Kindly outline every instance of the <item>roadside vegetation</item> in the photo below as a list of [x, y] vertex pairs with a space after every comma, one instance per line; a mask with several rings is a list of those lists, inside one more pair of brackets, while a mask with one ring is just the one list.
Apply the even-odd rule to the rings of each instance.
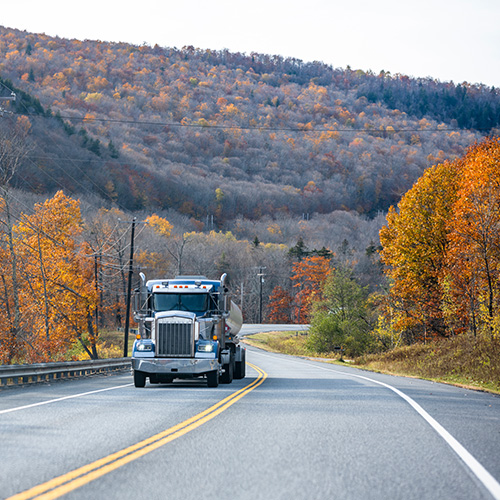
[[356, 366], [374, 371], [380, 371], [386, 373], [422, 378], [500, 393], [500, 342], [493, 339], [468, 335], [460, 335], [450, 339], [442, 339], [425, 344], [419, 343], [394, 349], [385, 353], [363, 356], [354, 360]]
[[[118, 358], [123, 357], [124, 333], [123, 331], [103, 329], [105, 330], [100, 331], [98, 339], [96, 343], [96, 349], [101, 359], [114, 358]], [[87, 353], [81, 342], [74, 342], [60, 359], [62, 361], [84, 361], [89, 359], [88, 353]], [[128, 347], [128, 354], [131, 355], [133, 343], [135, 339], [135, 333], [130, 332], [129, 334]], [[90, 342], [86, 334], [82, 334], [82, 340], [84, 344], [89, 344]]]
[[306, 344], [307, 340], [307, 333], [302, 332], [277, 332], [260, 333], [244, 337], [244, 343], [263, 349], [263, 350], [298, 356], [310, 356], [311, 354]]
[[315, 351], [309, 347], [309, 334], [302, 332], [281, 332], [277, 331], [246, 336], [244, 342], [248, 344], [268, 351], [312, 358], [319, 358], [327, 362], [347, 364], [354, 367], [389, 374], [426, 379], [500, 394], [500, 342], [482, 338], [475, 338], [469, 335], [461, 335], [451, 339], [443, 339], [426, 344], [420, 343], [395, 348], [387, 352], [351, 358], [346, 358], [337, 351], [325, 353]]

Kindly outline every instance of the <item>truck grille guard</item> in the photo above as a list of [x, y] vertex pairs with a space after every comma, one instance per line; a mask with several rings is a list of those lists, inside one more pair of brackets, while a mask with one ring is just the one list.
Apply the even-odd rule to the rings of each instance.
[[156, 330], [156, 355], [163, 357], [194, 357], [195, 338], [194, 323], [191, 321], [187, 322], [181, 318], [170, 317], [166, 318], [161, 318], [157, 319]]

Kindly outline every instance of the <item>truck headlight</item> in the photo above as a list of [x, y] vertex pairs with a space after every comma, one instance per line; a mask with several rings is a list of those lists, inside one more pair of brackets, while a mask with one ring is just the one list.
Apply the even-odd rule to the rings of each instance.
[[209, 353], [214, 351], [214, 344], [210, 343], [205, 343], [207, 344], [199, 344], [197, 350], [199, 352], [209, 352]]
[[150, 343], [146, 344], [140, 343], [136, 346], [137, 351], [144, 352], [148, 351], [149, 352], [153, 350], [153, 345]]

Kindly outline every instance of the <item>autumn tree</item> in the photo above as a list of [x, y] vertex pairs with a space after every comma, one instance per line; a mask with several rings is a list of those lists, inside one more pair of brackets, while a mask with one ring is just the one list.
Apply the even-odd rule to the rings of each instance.
[[170, 236], [173, 228], [172, 224], [167, 220], [154, 214], [146, 218], [146, 223], [153, 228], [155, 232], [166, 238]]
[[25, 215], [15, 229], [16, 238], [23, 267], [25, 283], [20, 292], [20, 299], [23, 307], [32, 310], [33, 328], [30, 345], [33, 350], [28, 357], [34, 361], [59, 359], [76, 340], [93, 360], [98, 357], [97, 348], [98, 334], [94, 320], [97, 297], [94, 280], [92, 255], [89, 245], [80, 239], [82, 232], [82, 223], [79, 202], [67, 197], [60, 191], [44, 203], [36, 204], [32, 215]]
[[499, 328], [500, 278], [500, 147], [498, 138], [491, 138], [473, 146], [462, 159], [437, 165], [428, 170], [400, 202], [398, 212], [391, 208], [387, 217], [388, 225], [381, 229], [382, 257], [392, 282], [384, 320], [396, 329], [405, 333], [406, 341], [422, 340], [437, 335], [447, 335], [470, 331], [475, 335], [481, 330], [487, 330], [491, 338], [495, 337]]
[[297, 323], [308, 323], [312, 301], [313, 299], [317, 300], [321, 299], [321, 294], [322, 286], [331, 270], [329, 258], [317, 256], [309, 256], [292, 265], [293, 273], [291, 277], [294, 289], [297, 289], [294, 299], [294, 315]]
[[380, 230], [380, 238], [383, 248], [381, 256], [392, 284], [390, 291], [390, 308], [386, 313], [398, 330], [405, 332], [406, 341], [423, 340], [429, 337], [447, 334], [445, 320], [443, 316], [441, 280], [443, 276], [448, 244], [448, 223], [451, 218], [456, 196], [459, 171], [456, 163], [445, 162], [428, 169], [411, 190], [404, 195], [398, 206], [398, 210], [391, 207], [387, 216], [387, 225]]
[[474, 146], [460, 162], [461, 169], [460, 184], [452, 218], [449, 222], [449, 245], [446, 276], [443, 280], [450, 310], [449, 321], [458, 331], [469, 329], [476, 335], [479, 327], [485, 327], [493, 337], [498, 332], [500, 325], [498, 321], [500, 302], [500, 138], [486, 140]]
[[288, 290], [278, 285], [273, 290], [269, 298], [268, 311], [269, 311], [267, 316], [270, 323], [283, 324], [291, 323], [293, 297]]
[[10, 362], [20, 347], [26, 340], [27, 329], [24, 328], [20, 302], [20, 275], [18, 257], [13, 228], [17, 214], [13, 212], [13, 206], [11, 196], [11, 182], [30, 150], [27, 139], [31, 125], [27, 117], [19, 117], [15, 120], [10, 119], [0, 121], [0, 251], [1, 279], [2, 291], [0, 295], [5, 313], [0, 321], [0, 343], [2, 354], [0, 354], [0, 362]]

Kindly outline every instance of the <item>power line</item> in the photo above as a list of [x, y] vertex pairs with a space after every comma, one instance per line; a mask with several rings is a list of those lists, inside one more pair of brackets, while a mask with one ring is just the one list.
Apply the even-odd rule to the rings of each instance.
[[[309, 128], [305, 125], [300, 127], [295, 127], [235, 125], [228, 125], [204, 123], [205, 124], [195, 123], [167, 122], [147, 121], [104, 118], [92, 117], [77, 117], [57, 115], [60, 119], [71, 121], [79, 121], [88, 123], [95, 121], [106, 123], [115, 123], [142, 126], [152, 126], [182, 128], [195, 128], [221, 130], [251, 130], [263, 132], [269, 131], [273, 132], [277, 131], [292, 132], [315, 133], [369, 133], [376, 134], [397, 133], [410, 132], [414, 133], [421, 132], [432, 132], [475, 131], [482, 132], [492, 130], [487, 128], [477, 129], [465, 129], [457, 127], [414, 129], [367, 129], [345, 128], [335, 129], [323, 128], [319, 129]], [[56, 116], [47, 116], [30, 113], [26, 116], [34, 117], [53, 118]]]
[[[51, 141], [59, 151], [61, 151], [68, 161], [72, 163], [77, 170], [83, 175], [103, 194], [107, 196], [106, 192], [102, 190], [101, 186], [97, 184], [90, 178], [86, 172], [82, 170], [79, 166], [75, 164], [73, 159], [64, 154], [61, 147], [57, 144], [55, 140], [51, 138]], [[85, 185], [65, 171], [65, 175], [68, 177], [85, 192], [92, 193]], [[64, 187], [60, 181], [45, 170], [44, 174], [50, 178], [54, 183], [64, 190]], [[104, 247], [104, 243], [94, 254], [81, 254], [84, 258], [93, 259]], [[11, 198], [15, 200], [20, 206], [24, 206], [27, 211], [31, 213], [32, 209], [10, 194]], [[12, 214], [13, 218], [19, 223], [26, 223], [26, 218]], [[56, 240], [42, 230], [41, 234], [50, 239], [56, 244], [61, 245]], [[32, 160], [37, 157], [28, 157], [26, 159], [36, 168], [39, 166]], [[27, 112], [26, 115], [31, 116], [41, 116], [39, 115], [33, 115], [29, 113], [27, 108], [21, 100], [21, 104]], [[28, 179], [24, 179], [25, 182], [30, 185], [33, 191], [35, 191]], [[56, 165], [60, 170], [64, 170], [61, 164], [56, 163]], [[12, 121], [13, 115], [9, 115], [9, 117]], [[125, 207], [119, 207], [124, 211], [125, 211]], [[2, 84], [6, 89], [11, 90], [3, 84]], [[128, 247], [126, 244], [124, 252]], [[115, 268], [119, 269], [119, 265]], [[118, 241], [114, 244], [117, 245]], [[11, 91], [13, 95], [15, 93]], [[62, 158], [56, 158], [60, 160]]]
[[[109, 194], [99, 185], [83, 170], [76, 164], [75, 160], [66, 155], [59, 144], [52, 138], [50, 134], [46, 135], [52, 143], [74, 167], [77, 170], [101, 193], [105, 199], [109, 198]], [[20, 102], [25, 111], [27, 111], [21, 115], [33, 117], [51, 118], [47, 115], [41, 115], [30, 112], [22, 100]], [[85, 191], [91, 194], [93, 193], [77, 180], [75, 179], [64, 170], [65, 175], [78, 185]], [[54, 182], [63, 189], [65, 188], [58, 180], [51, 176], [48, 172], [44, 171], [44, 174], [48, 176]], [[5, 88], [11, 91], [11, 94], [15, 95], [12, 89], [9, 89], [6, 85], [2, 83]], [[63, 171], [63, 167], [56, 162], [56, 167]], [[121, 206], [118, 202], [114, 202], [125, 212], [125, 207]], [[15, 115], [11, 115], [12, 118]]]

